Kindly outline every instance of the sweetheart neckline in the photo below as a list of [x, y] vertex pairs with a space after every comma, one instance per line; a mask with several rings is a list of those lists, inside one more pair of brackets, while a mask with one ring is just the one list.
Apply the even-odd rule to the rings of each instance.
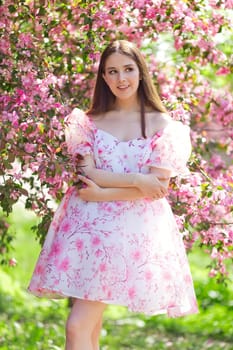
[[117, 137], [107, 131], [104, 130], [99, 128], [95, 128], [96, 130], [96, 132], [101, 132], [108, 135], [117, 141], [117, 143], [129, 143], [134, 141], [145, 140], [145, 141], [151, 139], [151, 137], [146, 138], [140, 137], [134, 138], [127, 140], [121, 140]]
[[150, 136], [146, 138], [140, 137], [134, 138], [127, 140], [120, 140], [120, 139], [109, 132], [97, 127], [93, 121], [91, 119], [91, 122], [94, 128], [95, 132], [101, 132], [105, 134], [110, 136], [118, 142], [116, 143], [128, 143], [136, 141], [145, 140], [145, 141], [152, 140], [156, 135], [158, 139], [160, 137], [161, 137], [165, 130], [171, 123], [167, 124], [164, 128], [157, 131], [151, 136]]

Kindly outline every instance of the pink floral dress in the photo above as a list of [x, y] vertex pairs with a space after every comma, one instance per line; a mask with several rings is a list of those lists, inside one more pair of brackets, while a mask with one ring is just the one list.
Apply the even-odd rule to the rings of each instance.
[[[97, 300], [109, 304], [125, 305], [132, 311], [151, 315], [166, 313], [170, 318], [198, 312], [190, 271], [181, 235], [177, 227], [174, 216], [166, 199], [155, 200], [149, 199], [141, 199], [130, 201], [86, 202], [79, 198], [76, 187], [69, 188], [56, 212], [30, 282], [29, 291], [38, 296], [53, 298], [72, 297], [90, 300]], [[148, 173], [151, 166], [172, 170], [172, 177], [187, 172], [186, 163], [190, 155], [191, 147], [188, 127], [177, 121], [173, 121], [160, 132], [147, 139], [139, 138], [122, 142], [109, 133], [96, 128], [94, 124], [82, 111], [75, 109], [67, 119], [66, 139], [69, 151], [73, 154], [93, 154], [97, 168], [119, 173], [139, 172]]]

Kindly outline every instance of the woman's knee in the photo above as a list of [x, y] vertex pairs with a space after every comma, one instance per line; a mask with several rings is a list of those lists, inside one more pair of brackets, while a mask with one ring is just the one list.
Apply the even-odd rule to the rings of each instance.
[[69, 317], [66, 323], [66, 336], [69, 338], [76, 338], [80, 336], [91, 334], [92, 330], [87, 327], [87, 323], [84, 321], [86, 320], [79, 317], [76, 317], [72, 315], [72, 316]]
[[66, 335], [70, 337], [77, 337], [80, 335], [91, 335], [96, 326], [96, 325], [101, 318], [103, 310], [104, 310], [105, 306], [103, 305], [90, 302], [77, 300], [75, 301], [71, 310], [70, 316], [68, 318], [66, 325]]

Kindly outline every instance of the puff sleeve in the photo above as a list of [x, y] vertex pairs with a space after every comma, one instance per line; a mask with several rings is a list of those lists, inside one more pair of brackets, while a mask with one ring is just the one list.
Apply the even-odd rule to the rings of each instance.
[[67, 146], [68, 152], [73, 156], [79, 155], [83, 156], [89, 154], [93, 154], [94, 134], [93, 128], [91, 123], [87, 115], [82, 111], [76, 108], [65, 118], [65, 139]]
[[190, 174], [186, 164], [191, 154], [192, 146], [191, 148], [190, 133], [190, 128], [178, 121], [171, 121], [165, 128], [162, 132], [160, 136], [156, 135], [151, 139], [150, 148], [150, 153], [146, 161], [146, 165], [159, 168], [164, 169], [171, 171], [171, 177], [179, 175], [185, 175]]

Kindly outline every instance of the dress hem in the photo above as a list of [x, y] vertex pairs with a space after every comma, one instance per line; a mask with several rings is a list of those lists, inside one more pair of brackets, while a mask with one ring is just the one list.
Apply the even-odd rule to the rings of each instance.
[[[69, 295], [64, 292], [58, 291], [55, 290], [51, 291], [45, 289], [40, 291], [32, 290], [28, 287], [27, 292], [37, 297], [42, 298], [52, 299], [57, 300], [55, 299], [75, 298], [83, 300], [92, 301], [97, 301], [107, 305], [113, 305], [125, 307], [131, 312], [134, 313], [141, 313], [145, 315], [150, 316], [165, 315], [170, 318], [174, 318], [186, 316], [199, 313], [198, 309], [194, 307], [190, 307], [187, 311], [187, 307], [183, 306], [169, 307], [166, 309], [159, 309], [156, 311], [146, 311], [134, 309], [132, 308], [128, 305], [122, 302], [113, 301], [107, 300], [109, 301], [97, 299], [86, 298], [82, 296], [81, 297], [76, 295]], [[183, 307], [184, 312], [178, 312], [179, 309], [180, 311]]]

